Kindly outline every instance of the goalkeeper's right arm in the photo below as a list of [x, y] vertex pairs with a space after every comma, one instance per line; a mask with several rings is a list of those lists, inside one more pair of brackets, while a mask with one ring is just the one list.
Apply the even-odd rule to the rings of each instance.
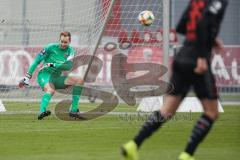
[[29, 82], [32, 76], [31, 75], [27, 73], [23, 79], [19, 82], [19, 87], [21, 88], [25, 86], [25, 85], [29, 85]]
[[30, 66], [28, 70], [27, 74], [32, 75], [34, 72], [37, 66], [42, 62], [44, 58], [42, 54], [40, 54], [42, 53], [38, 54], [36, 58], [35, 58], [33, 62]]
[[34, 72], [37, 66], [43, 61], [44, 57], [46, 51], [43, 49], [37, 56], [34, 60], [32, 64], [30, 66], [28, 70], [28, 71], [25, 76], [19, 83], [19, 87], [21, 88], [26, 85], [29, 85], [29, 80], [31, 79], [32, 75]]

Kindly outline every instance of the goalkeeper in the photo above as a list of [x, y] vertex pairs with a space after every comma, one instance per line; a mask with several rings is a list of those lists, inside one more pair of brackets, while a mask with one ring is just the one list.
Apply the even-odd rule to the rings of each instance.
[[82, 85], [84, 80], [80, 77], [66, 76], [61, 76], [62, 71], [67, 71], [72, 69], [73, 65], [73, 60], [75, 53], [74, 49], [69, 45], [71, 41], [71, 36], [70, 32], [61, 32], [60, 35], [60, 43], [53, 43], [49, 44], [41, 50], [41, 51], [30, 66], [27, 73], [25, 77], [20, 81], [19, 86], [21, 89], [25, 85], [29, 85], [29, 81], [31, 78], [36, 68], [41, 62], [43, 63], [42, 67], [38, 73], [37, 77], [37, 81], [39, 85], [44, 91], [41, 102], [40, 107], [40, 112], [38, 116], [38, 120], [40, 120], [47, 116], [48, 116], [52, 113], [48, 110], [47, 110], [49, 103], [56, 89], [63, 89], [69, 86], [74, 85], [72, 93], [72, 102], [69, 113], [69, 116], [76, 117], [79, 111], [78, 104], [82, 90], [81, 84]]

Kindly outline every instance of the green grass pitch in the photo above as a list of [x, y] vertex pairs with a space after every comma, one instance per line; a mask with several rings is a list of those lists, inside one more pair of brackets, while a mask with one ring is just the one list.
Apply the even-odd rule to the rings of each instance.
[[[63, 121], [59, 120], [53, 115], [41, 121], [36, 120], [36, 114], [25, 114], [25, 111], [38, 111], [38, 103], [4, 103], [7, 110], [15, 114], [0, 114], [0, 160], [64, 160], [68, 159], [77, 160], [113, 160], [122, 159], [119, 150], [120, 145], [131, 139], [138, 131], [144, 121], [133, 116], [131, 121], [126, 119], [126, 115], [106, 115], [100, 118], [94, 120], [83, 122], [76, 121], [72, 122]], [[200, 146], [195, 156], [197, 160], [239, 160], [240, 154], [240, 106], [224, 106], [225, 113], [221, 115], [210, 134]], [[193, 126], [200, 114], [195, 114], [183, 113], [178, 115], [177, 118], [164, 125], [160, 130], [144, 143], [139, 153], [141, 160], [175, 160], [178, 155], [184, 148]], [[136, 108], [125, 106], [127, 105], [119, 105], [114, 112], [133, 112]], [[82, 109], [87, 110], [93, 106], [89, 104], [82, 104]], [[51, 110], [53, 110], [54, 104], [51, 104]], [[17, 113], [22, 111], [22, 114]]]

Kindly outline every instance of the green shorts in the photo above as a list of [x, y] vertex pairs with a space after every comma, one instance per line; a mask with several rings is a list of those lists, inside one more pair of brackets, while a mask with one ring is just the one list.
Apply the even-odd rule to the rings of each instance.
[[49, 71], [40, 71], [37, 76], [37, 81], [40, 87], [43, 88], [44, 88], [44, 86], [48, 83], [50, 83], [54, 85], [55, 89], [62, 89], [66, 88], [67, 85], [64, 84], [65, 80], [66, 80], [67, 76], [62, 76], [48, 72]]

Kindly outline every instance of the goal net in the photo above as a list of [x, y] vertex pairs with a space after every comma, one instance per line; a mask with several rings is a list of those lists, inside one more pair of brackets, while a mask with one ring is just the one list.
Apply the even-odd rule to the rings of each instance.
[[[19, 89], [17, 85], [19, 81], [24, 75], [35, 57], [43, 47], [49, 43], [58, 42], [60, 31], [70, 31], [72, 35], [72, 40], [71, 44], [76, 50], [76, 57], [81, 57], [76, 61], [80, 61], [79, 65], [71, 74], [76, 75], [80, 75], [86, 79], [85, 85], [90, 86], [95, 89], [106, 90], [114, 94], [114, 89], [112, 75], [115, 71], [112, 64], [113, 56], [119, 54], [127, 59], [126, 63], [150, 63], [163, 64], [163, 49], [162, 45], [165, 38], [168, 38], [172, 44], [177, 42], [175, 31], [162, 26], [170, 21], [164, 15], [164, 7], [166, 0], [74, 0], [54, 0], [48, 1], [30, 0], [32, 1], [21, 0], [17, 1], [1, 0], [0, 5], [1, 14], [0, 15], [0, 99], [4, 101], [40, 101], [42, 92], [36, 81], [36, 77], [40, 67], [35, 71], [29, 86], [23, 89]], [[139, 13], [145, 10], [152, 11], [155, 17], [154, 23], [150, 26], [144, 26], [139, 23], [137, 18]], [[130, 79], [144, 74], [146, 72], [134, 72], [134, 68], [130, 68], [131, 72], [126, 75]], [[53, 98], [53, 100], [59, 100], [72, 96], [64, 94], [58, 93]], [[127, 72], [130, 69], [123, 66], [120, 70]], [[149, 90], [149, 86], [141, 87], [141, 90]], [[138, 90], [139, 88], [133, 86], [133, 90]], [[93, 54], [98, 60], [94, 61]], [[89, 97], [95, 97], [90, 94]]]

